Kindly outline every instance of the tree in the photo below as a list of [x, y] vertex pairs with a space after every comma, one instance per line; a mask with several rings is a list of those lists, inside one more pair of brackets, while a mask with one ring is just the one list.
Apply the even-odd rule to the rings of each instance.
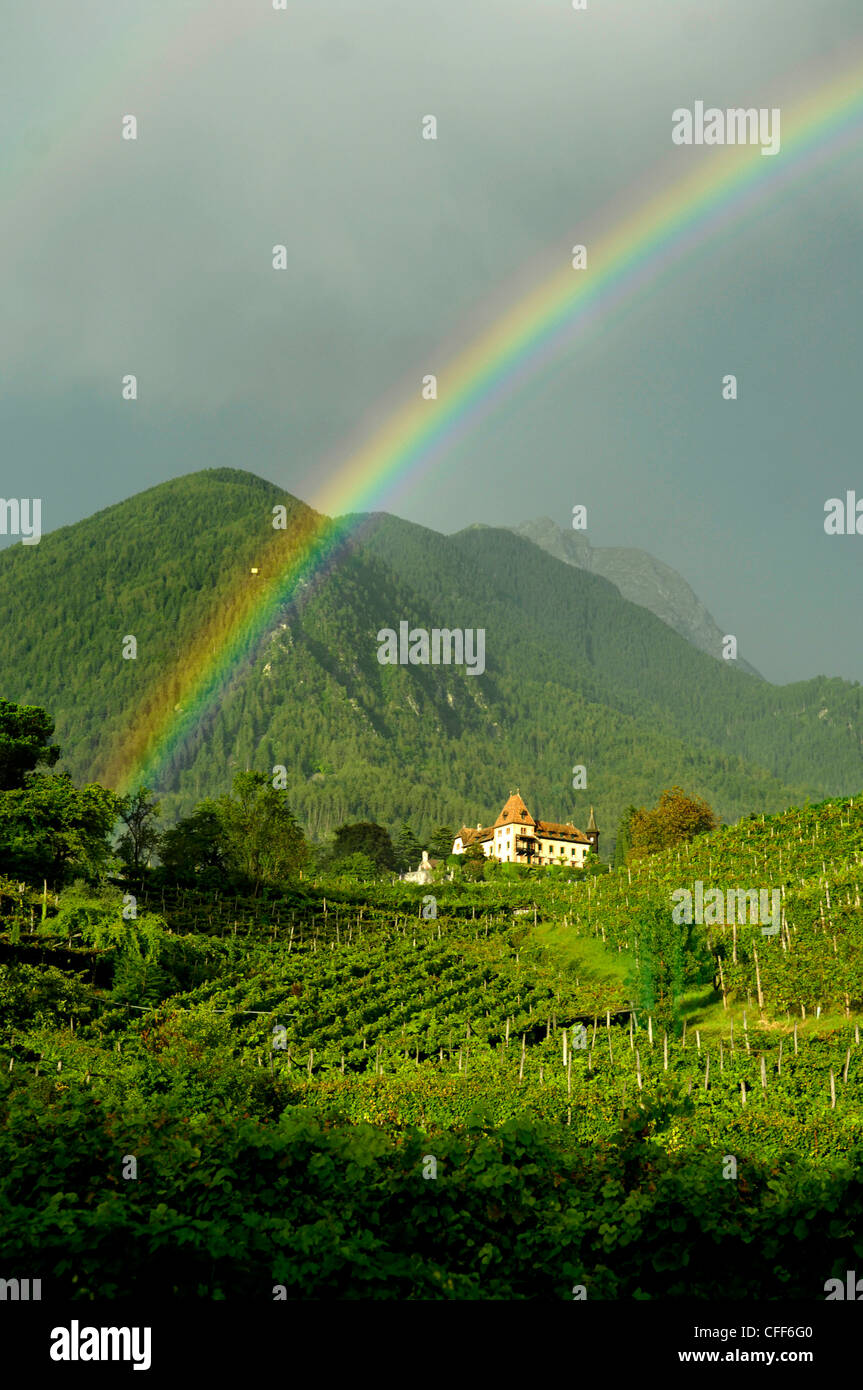
[[463, 877], [468, 881], [479, 881], [483, 879], [485, 874], [486, 856], [480, 844], [473, 843], [468, 845], [461, 857]]
[[715, 829], [718, 819], [707, 803], [701, 798], [688, 796], [679, 786], [663, 791], [656, 807], [651, 810], [640, 809], [631, 817], [630, 830], [632, 845], [628, 858], [640, 858], [692, 839], [697, 835]]
[[347, 875], [360, 882], [366, 882], [374, 879], [380, 870], [371, 856], [361, 851], [356, 851], [340, 859], [335, 866], [337, 873]]
[[451, 854], [455, 836], [451, 826], [444, 825], [436, 828], [432, 833], [429, 843], [429, 854], [431, 858], [445, 859]]
[[273, 788], [270, 780], [262, 773], [246, 771], [235, 774], [232, 795], [219, 798], [215, 803], [224, 838], [224, 851], [227, 864], [255, 883], [256, 889], [265, 883], [276, 883], [298, 872], [308, 859], [308, 847], [302, 830], [287, 803], [285, 792]]
[[631, 834], [631, 825], [633, 817], [637, 814], [637, 809], [634, 805], [630, 805], [623, 814], [618, 824], [613, 863], [614, 868], [626, 866], [627, 856], [632, 847]]
[[110, 835], [116, 821], [118, 800], [114, 793], [96, 784], [76, 789], [68, 773], [44, 775], [31, 772], [27, 775], [26, 786], [0, 792], [0, 871], [33, 883], [46, 879], [56, 884], [80, 876], [91, 879], [100, 876], [107, 867], [111, 852]]
[[150, 788], [139, 787], [137, 791], [120, 798], [118, 806], [119, 818], [127, 828], [117, 844], [117, 851], [124, 864], [130, 872], [137, 873], [149, 863], [161, 840], [155, 823], [161, 814], [161, 807]]
[[208, 800], [199, 804], [193, 813], [165, 831], [161, 838], [159, 854], [162, 864], [170, 877], [184, 880], [200, 878], [214, 885], [224, 876], [227, 865], [227, 845], [224, 827], [215, 803]]
[[393, 848], [394, 856], [394, 867], [399, 873], [416, 867], [421, 857], [421, 848], [409, 822], [403, 821], [395, 840]]
[[44, 709], [33, 706], [19, 705], [0, 699], [0, 792], [25, 786], [26, 775], [41, 766], [54, 767], [60, 755], [59, 745], [48, 743], [54, 730], [54, 722]]
[[678, 1021], [680, 998], [687, 986], [711, 978], [713, 963], [702, 928], [692, 924], [677, 924], [668, 910], [656, 906], [645, 908], [639, 920], [636, 953], [637, 966], [634, 983], [637, 1001], [640, 1008], [649, 1012], [662, 1027], [669, 1029]]
[[49, 878], [54, 884], [76, 875], [93, 878], [105, 872], [111, 851], [109, 835], [117, 816], [118, 797], [95, 783], [77, 789], [67, 773], [55, 774], [39, 770], [54, 767], [60, 755], [59, 745], [49, 743], [55, 723], [44, 709], [0, 700], [0, 871], [31, 881]]
[[389, 833], [384, 827], [372, 822], [359, 822], [343, 825], [336, 830], [332, 856], [334, 865], [355, 853], [366, 854], [373, 860], [378, 870], [395, 870], [395, 852]]

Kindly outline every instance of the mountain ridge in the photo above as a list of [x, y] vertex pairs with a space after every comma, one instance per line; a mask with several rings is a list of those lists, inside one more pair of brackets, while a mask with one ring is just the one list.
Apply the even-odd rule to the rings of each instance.
[[[625, 600], [611, 581], [565, 563], [505, 527], [467, 530], [450, 537], [383, 513], [338, 519], [342, 545], [340, 562], [295, 604], [283, 603], [165, 771], [159, 787], [168, 817], [188, 811], [199, 798], [224, 791], [237, 768], [287, 766], [290, 802], [316, 838], [346, 819], [378, 819], [395, 829], [404, 817], [422, 834], [439, 824], [484, 823], [517, 784], [536, 815], [583, 824], [593, 803], [605, 844], [625, 805], [648, 803], [674, 781], [707, 798], [726, 820], [754, 810], [778, 810], [807, 798], [856, 792], [862, 780], [860, 686], [824, 678], [780, 688], [706, 656], [647, 610]], [[66, 765], [78, 779], [91, 777], [128, 735], [146, 692], [155, 689], [167, 714], [182, 700], [182, 657], [244, 584], [264, 547], [272, 544], [272, 506], [286, 504], [291, 525], [307, 528], [316, 515], [300, 500], [244, 470], [218, 469], [184, 475], [44, 537], [38, 547], [13, 547], [0, 554], [0, 658], [5, 698], [46, 706], [55, 718]], [[405, 619], [418, 627], [486, 627], [487, 671], [475, 677], [456, 667], [381, 666], [376, 633]], [[122, 639], [131, 632], [138, 637], [138, 661], [122, 661]], [[587, 766], [587, 789], [573, 789], [573, 767]]]
[[[519, 523], [509, 528], [567, 563], [600, 575], [615, 584], [624, 598], [646, 608], [698, 648], [717, 659], [722, 659], [723, 640], [725, 635], [687, 581], [675, 570], [640, 548], [612, 547], [593, 547], [581, 532], [564, 530], [547, 517]], [[738, 656], [735, 663], [739, 668], [762, 679], [762, 674], [750, 663]]]

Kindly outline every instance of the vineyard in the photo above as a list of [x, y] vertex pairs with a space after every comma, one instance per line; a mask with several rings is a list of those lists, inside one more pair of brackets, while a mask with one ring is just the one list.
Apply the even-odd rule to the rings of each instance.
[[576, 932], [598, 935], [612, 947], [636, 951], [646, 906], [654, 903], [670, 910], [673, 891], [701, 883], [722, 889], [778, 889], [781, 899], [781, 926], [777, 936], [766, 936], [750, 925], [727, 924], [708, 932], [710, 947], [723, 963], [722, 981], [728, 996], [758, 1001], [758, 1008], [773, 1014], [794, 1011], [801, 1015], [839, 1006], [846, 1015], [863, 1004], [863, 920], [860, 885], [863, 874], [863, 808], [859, 799], [834, 800], [769, 818], [754, 816], [670, 851], [647, 858], [618, 873], [590, 880], [574, 889], [570, 920]]
[[[142, 1288], [160, 1297], [271, 1298], [277, 1285], [291, 1297], [567, 1298], [575, 1284], [597, 1298], [823, 1298], [823, 1283], [860, 1259], [863, 970], [859, 903], [863, 815], [849, 799], [728, 827], [625, 869], [570, 884], [541, 880], [436, 887], [433, 916], [424, 891], [382, 883], [355, 895], [314, 880], [271, 902], [136, 891], [135, 917], [124, 916], [121, 890], [68, 889], [57, 896], [6, 881], [0, 884], [0, 1223], [3, 1257], [70, 1297], [125, 1296]], [[695, 879], [721, 887], [782, 889], [781, 930], [770, 938], [748, 923], [705, 927], [673, 1017], [644, 994], [644, 963], [654, 916]]]

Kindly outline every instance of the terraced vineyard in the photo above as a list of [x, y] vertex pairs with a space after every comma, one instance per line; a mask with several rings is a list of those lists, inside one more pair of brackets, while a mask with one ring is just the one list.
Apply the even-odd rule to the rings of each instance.
[[[0, 885], [0, 1223], [3, 1257], [68, 1296], [271, 1297], [276, 1287], [293, 1297], [569, 1298], [575, 1285], [592, 1298], [823, 1298], [823, 1284], [863, 1256], [861, 987], [859, 889], [862, 815], [850, 799], [720, 830], [685, 848], [582, 883], [534, 881], [436, 887], [436, 916], [425, 918], [426, 891], [382, 884], [356, 897], [319, 882], [273, 903], [140, 894], [136, 918], [123, 918], [121, 893], [72, 889], [56, 898], [7, 882]], [[639, 966], [656, 913], [696, 878], [721, 887], [782, 887], [783, 919], [775, 939], [749, 926], [704, 929], [708, 970], [690, 980], [672, 1021], [644, 1003]]]
[[723, 981], [729, 997], [762, 1000], [760, 1008], [773, 1015], [792, 1011], [803, 1017], [816, 1011], [840, 1008], [846, 1016], [863, 1004], [863, 919], [860, 887], [863, 876], [863, 801], [859, 798], [831, 801], [773, 817], [754, 817], [636, 863], [627, 870], [595, 879], [573, 889], [571, 919], [576, 932], [599, 936], [613, 946], [635, 951], [647, 907], [655, 905], [671, 911], [674, 890], [692, 888], [695, 881], [720, 889], [779, 889], [781, 896], [781, 928], [777, 936], [766, 936], [752, 925], [715, 927], [708, 932], [715, 955], [723, 961]]

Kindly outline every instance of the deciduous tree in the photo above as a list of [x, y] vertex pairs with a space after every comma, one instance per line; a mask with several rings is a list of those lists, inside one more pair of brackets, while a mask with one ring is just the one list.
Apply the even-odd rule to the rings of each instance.
[[126, 828], [117, 845], [117, 851], [122, 861], [130, 872], [136, 873], [149, 864], [152, 856], [159, 847], [160, 836], [156, 823], [161, 814], [161, 808], [152, 791], [146, 787], [139, 787], [136, 791], [120, 798], [118, 804], [118, 815]]
[[78, 876], [96, 878], [106, 870], [111, 853], [110, 834], [117, 818], [117, 799], [114, 793], [94, 783], [77, 789], [67, 773], [41, 775], [30, 772], [25, 786], [0, 792], [0, 872], [35, 883], [45, 879], [55, 885]]
[[308, 848], [302, 830], [288, 805], [285, 793], [273, 788], [270, 780], [262, 773], [245, 771], [235, 774], [232, 795], [219, 798], [215, 804], [224, 834], [224, 851], [228, 866], [240, 872], [259, 886], [280, 881], [299, 871], [307, 860]]
[[384, 827], [372, 822], [357, 822], [337, 827], [332, 854], [333, 862], [337, 863], [355, 853], [367, 854], [379, 869], [391, 870], [395, 868], [394, 848], [389, 833]]
[[688, 796], [678, 785], [663, 791], [655, 808], [637, 810], [630, 820], [631, 847], [628, 857], [637, 859], [692, 839], [697, 835], [715, 829], [719, 820], [703, 798]]

